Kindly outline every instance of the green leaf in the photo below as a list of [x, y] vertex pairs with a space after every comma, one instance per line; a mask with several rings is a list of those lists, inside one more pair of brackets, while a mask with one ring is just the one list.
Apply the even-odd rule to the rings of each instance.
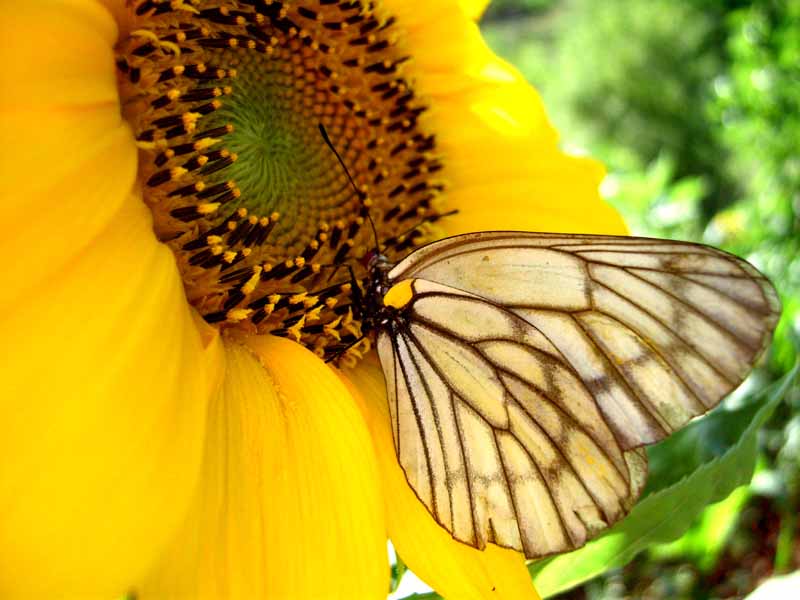
[[781, 515], [781, 523], [777, 541], [776, 542], [776, 549], [773, 564], [774, 571], [778, 573], [789, 570], [791, 567], [794, 543], [794, 532], [797, 531], [798, 517], [794, 508], [790, 507], [788, 510], [784, 509]]
[[544, 598], [573, 587], [610, 569], [627, 564], [635, 555], [653, 544], [671, 542], [683, 534], [691, 525], [697, 515], [709, 504], [722, 500], [738, 487], [749, 482], [752, 476], [757, 455], [758, 430], [770, 416], [786, 391], [795, 381], [800, 365], [796, 365], [792, 371], [766, 391], [768, 398], [756, 411], [752, 419], [737, 442], [720, 456], [704, 464], [675, 484], [651, 494], [634, 507], [629, 516], [600, 537], [579, 550], [533, 563], [529, 566], [536, 588]]
[[[769, 387], [758, 373], [754, 373], [738, 391], [747, 393], [740, 398], [727, 398], [721, 406], [701, 419], [696, 420], [656, 445], [648, 447], [649, 473], [642, 500], [650, 494], [661, 490], [675, 484], [698, 469], [699, 467], [724, 454], [737, 443], [750, 425], [762, 404], [760, 399], [769, 394]], [[762, 390], [759, 394], [756, 390]]]
[[715, 567], [718, 558], [725, 547], [738, 521], [741, 510], [751, 495], [749, 486], [744, 485], [736, 489], [724, 500], [706, 507], [695, 524], [680, 538], [670, 543], [653, 545], [648, 551], [649, 556], [659, 561], [682, 560], [692, 562], [704, 573], [708, 573]]

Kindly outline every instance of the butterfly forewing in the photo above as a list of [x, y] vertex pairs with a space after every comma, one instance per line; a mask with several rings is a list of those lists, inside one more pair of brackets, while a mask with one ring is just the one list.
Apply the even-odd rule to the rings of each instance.
[[742, 381], [765, 345], [779, 315], [779, 301], [770, 283], [748, 263], [718, 250], [694, 244], [638, 238], [505, 232], [484, 232], [445, 239], [417, 250], [389, 271], [390, 284], [411, 279], [412, 295], [378, 337], [378, 351], [386, 378], [396, 453], [411, 486], [436, 520], [457, 539], [482, 549], [488, 541], [520, 550], [531, 558], [576, 548], [623, 516], [641, 491], [647, 466], [642, 445], [656, 442], [710, 408]]

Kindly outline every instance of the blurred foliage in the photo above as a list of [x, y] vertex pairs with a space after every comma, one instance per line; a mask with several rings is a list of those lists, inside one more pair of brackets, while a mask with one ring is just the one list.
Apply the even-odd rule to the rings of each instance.
[[730, 69], [715, 79], [715, 98], [710, 111], [719, 138], [731, 151], [731, 159], [723, 167], [738, 178], [745, 192], [730, 209], [717, 215], [708, 236], [714, 241], [741, 253], [757, 253], [761, 265], [782, 290], [786, 317], [776, 338], [773, 366], [777, 372], [788, 369], [794, 360], [799, 331], [797, 317], [800, 303], [800, 155], [797, 148], [800, 135], [800, 1], [759, 1], [747, 9], [734, 12], [728, 19], [730, 30], [727, 46], [731, 61]]
[[[800, 25], [800, 0], [606, 0], [494, 0], [481, 25], [490, 46], [515, 65], [539, 89], [567, 148], [587, 152], [605, 162], [609, 172], [601, 191], [622, 212], [635, 234], [705, 242], [747, 258], [775, 282], [785, 309], [771, 349], [749, 380], [717, 411], [648, 451], [652, 467], [646, 494], [677, 489], [735, 446], [759, 407], [759, 394], [796, 365], [800, 340]], [[770, 574], [800, 568], [800, 388], [792, 387], [759, 433], [757, 473], [749, 485], [704, 510], [680, 539], [653, 545], [625, 569], [618, 568], [563, 597], [576, 598], [720, 598], [745, 595]], [[599, 572], [620, 563], [618, 549], [609, 548], [604, 569], [593, 563], [581, 572]], [[568, 556], [552, 560], [566, 571]], [[545, 591], [555, 591], [558, 572]], [[548, 568], [534, 565], [535, 573]]]
[[495, 33], [488, 29], [489, 42], [514, 63], [543, 91], [560, 130], [570, 135], [570, 141], [589, 147], [608, 164], [627, 171], [638, 171], [664, 153], [671, 158], [676, 179], [703, 175], [705, 188], [701, 197], [701, 216], [706, 219], [735, 195], [738, 181], [717, 166], [725, 161], [729, 151], [721, 142], [708, 118], [708, 104], [714, 92], [713, 81], [725, 64], [723, 3], [674, 1], [670, 0], [615, 0], [609, 2], [577, 1], [551, 3], [548, 15], [534, 20], [543, 30], [528, 32], [527, 42], [518, 43], [505, 31], [516, 26], [508, 22]]

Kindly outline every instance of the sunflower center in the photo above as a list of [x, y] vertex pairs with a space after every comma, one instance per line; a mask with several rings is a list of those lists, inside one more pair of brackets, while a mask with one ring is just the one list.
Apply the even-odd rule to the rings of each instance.
[[[206, 320], [222, 328], [292, 337], [324, 356], [334, 356], [361, 336], [361, 326], [353, 299], [353, 286], [363, 287], [366, 270], [360, 259], [376, 246], [368, 220], [374, 221], [382, 251], [394, 260], [432, 237], [431, 225], [441, 217], [438, 195], [442, 189], [434, 137], [419, 124], [425, 110], [402, 73], [409, 57], [397, 49], [402, 33], [392, 18], [370, 3], [323, 0], [312, 2], [177, 0], [134, 0], [129, 7], [134, 25], [116, 49], [123, 111], [134, 129], [141, 152], [140, 171], [145, 201], [153, 212], [155, 233], [174, 250], [189, 300]], [[323, 126], [360, 189], [355, 190], [319, 132]]]
[[340, 173], [334, 157], [321, 141], [318, 125], [319, 118], [313, 111], [319, 105], [314, 101], [316, 76], [312, 66], [305, 64], [292, 65], [290, 50], [279, 48], [270, 55], [253, 52], [242, 52], [238, 59], [236, 92], [208, 120], [211, 126], [231, 124], [234, 130], [226, 137], [226, 144], [230, 151], [248, 159], [235, 162], [223, 174], [236, 182], [241, 192], [238, 203], [251, 213], [270, 214], [276, 211], [283, 216], [276, 229], [276, 233], [288, 234], [307, 224], [303, 220], [307, 213], [323, 214], [330, 203], [329, 191], [336, 187]]

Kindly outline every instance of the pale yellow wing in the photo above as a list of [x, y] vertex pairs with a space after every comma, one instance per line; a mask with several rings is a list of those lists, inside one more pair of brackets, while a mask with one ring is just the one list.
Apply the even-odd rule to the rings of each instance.
[[625, 514], [642, 487], [646, 465], [640, 446], [658, 440], [712, 406], [740, 382], [765, 344], [780, 309], [773, 288], [755, 269], [739, 259], [703, 246], [641, 239], [496, 232], [461, 236], [426, 246], [398, 264], [389, 276], [396, 282], [414, 278], [397, 318], [378, 336], [378, 350], [386, 377], [396, 452], [410, 484], [438, 522], [460, 540], [480, 548], [490, 541], [520, 550], [531, 558], [575, 548]]

